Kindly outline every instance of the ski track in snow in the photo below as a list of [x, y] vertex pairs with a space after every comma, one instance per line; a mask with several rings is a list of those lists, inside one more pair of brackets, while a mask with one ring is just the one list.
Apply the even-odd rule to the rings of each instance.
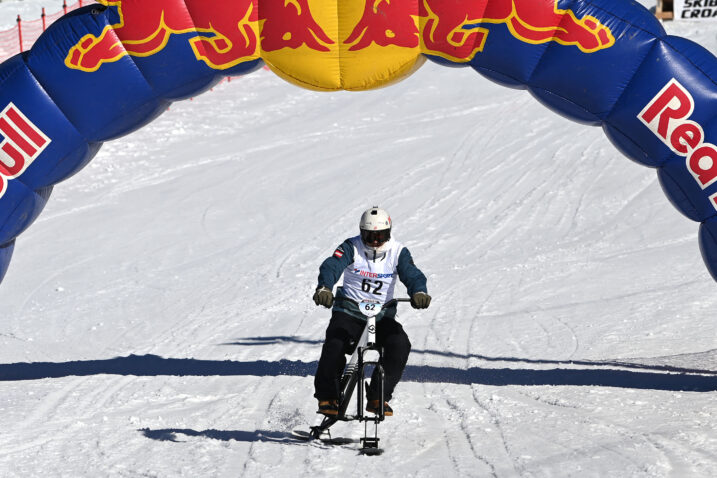
[[[85, 170], [56, 188], [46, 210], [18, 242], [12, 266], [0, 290], [0, 361], [2, 434], [0, 438], [0, 477], [328, 476], [595, 477], [704, 477], [717, 475], [717, 361], [713, 286], [698, 255], [696, 226], [669, 208], [652, 171], [632, 164], [615, 151], [600, 129], [576, 125], [547, 111], [526, 93], [495, 86], [469, 71], [429, 65], [392, 88], [359, 94], [304, 92], [263, 71], [222, 85], [191, 102], [178, 103], [152, 124], [106, 146]], [[383, 456], [361, 457], [358, 443], [336, 446], [296, 441], [290, 432], [316, 423], [312, 376], [330, 313], [311, 302], [319, 262], [354, 231], [361, 211], [374, 203], [386, 206], [395, 218], [395, 235], [409, 247], [417, 264], [428, 274], [433, 303], [423, 312], [402, 305], [398, 314], [414, 346], [405, 377], [391, 402], [397, 414], [379, 426]], [[691, 25], [674, 25], [675, 33], [697, 35], [714, 50], [714, 38]], [[333, 435], [359, 439], [362, 425], [338, 423]]]

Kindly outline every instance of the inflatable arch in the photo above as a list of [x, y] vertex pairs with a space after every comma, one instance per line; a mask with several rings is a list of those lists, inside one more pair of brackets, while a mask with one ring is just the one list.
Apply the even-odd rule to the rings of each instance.
[[321, 90], [363, 90], [387, 85], [408, 76], [427, 59], [444, 65], [470, 67], [490, 79], [510, 87], [528, 89], [539, 102], [574, 121], [601, 126], [616, 148], [637, 163], [656, 168], [661, 187], [677, 209], [700, 225], [699, 244], [707, 268], [717, 281], [717, 145], [717, 59], [702, 47], [681, 37], [667, 36], [659, 22], [642, 5], [626, 0], [100, 0], [98, 4], [76, 10], [58, 20], [40, 37], [32, 49], [0, 64], [0, 281], [6, 273], [16, 238], [39, 216], [55, 184], [82, 169], [98, 151], [103, 142], [135, 130], [161, 114], [171, 102], [199, 94], [226, 76], [247, 74], [265, 64], [284, 79], [301, 86]]

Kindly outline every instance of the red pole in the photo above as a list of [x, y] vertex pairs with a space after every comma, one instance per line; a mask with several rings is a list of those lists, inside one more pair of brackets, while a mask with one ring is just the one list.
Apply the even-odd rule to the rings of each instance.
[[64, 14], [67, 14], [67, 5], [66, 0], [63, 0], [63, 8]]
[[46, 8], [42, 7], [42, 13], [41, 15], [42, 21], [43, 33], [46, 29], [46, 16], [45, 9]]
[[20, 48], [20, 52], [23, 52], [22, 29], [21, 31], [21, 18], [19, 14], [18, 14], [17, 18], [18, 30], [19, 44]]
[[79, 7], [82, 7], [82, 0], [79, 0]]

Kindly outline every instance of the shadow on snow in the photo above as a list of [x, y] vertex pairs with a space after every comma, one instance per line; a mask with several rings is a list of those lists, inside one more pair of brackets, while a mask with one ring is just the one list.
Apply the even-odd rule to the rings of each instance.
[[[254, 443], [255, 442], [263, 442], [300, 445], [306, 446], [310, 443], [308, 439], [298, 437], [291, 433], [283, 431], [261, 430], [252, 431], [230, 430], [221, 430], [211, 429], [200, 431], [189, 429], [172, 428], [155, 430], [147, 428], [137, 430], [147, 438], [158, 441], [166, 441], [178, 443], [189, 441], [185, 438], [196, 437], [224, 441], [233, 441]], [[333, 438], [334, 442], [328, 445], [348, 445], [359, 442], [358, 440], [349, 438]], [[320, 445], [325, 443], [317, 439], [313, 444]]]
[[[590, 367], [608, 366], [632, 369], [645, 369], [655, 371], [675, 372], [695, 374], [717, 375], [717, 371], [702, 369], [698, 369], [668, 365], [643, 364], [618, 360], [606, 361], [595, 361], [577, 360], [563, 361], [540, 359], [530, 359], [510, 357], [493, 357], [477, 354], [460, 354], [452, 352], [427, 349], [423, 350], [412, 349], [411, 354], [417, 354], [432, 355], [450, 358], [465, 359], [474, 359], [491, 362], [501, 362], [535, 364], [576, 365], [584, 365]], [[222, 344], [227, 345], [253, 346], [260, 345], [276, 345], [288, 343], [296, 343], [321, 345], [324, 341], [301, 338], [294, 336], [264, 336], [262, 337], [246, 337], [237, 339], [233, 342]], [[717, 350], [714, 349], [703, 353], [690, 355], [699, 355], [704, 362], [711, 363], [717, 356]]]
[[[678, 373], [669, 373], [659, 366], [653, 367], [639, 366], [653, 371], [620, 370], [604, 366], [625, 366], [618, 363], [527, 361], [531, 363], [574, 365], [589, 365], [593, 368], [562, 368], [540, 369], [492, 368], [471, 367], [466, 369], [425, 365], [408, 365], [401, 380], [406, 382], [491, 385], [496, 386], [518, 385], [529, 386], [549, 385], [556, 386], [585, 386], [678, 391], [710, 392], [717, 391], [717, 374], [711, 371], [693, 370], [683, 370]], [[260, 360], [247, 362], [167, 358], [154, 355], [130, 356], [99, 360], [73, 361], [59, 363], [47, 362], [0, 364], [0, 381], [16, 381], [109, 374], [115, 375], [152, 376], [259, 376], [263, 377], [288, 376], [306, 377], [313, 376], [318, 363], [293, 360], [266, 361]], [[519, 359], [501, 359], [507, 361], [524, 362]]]
[[256, 442], [269, 442], [288, 443], [298, 441], [292, 435], [286, 432], [263, 430], [257, 430], [253, 432], [245, 431], [225, 431], [213, 429], [198, 431], [190, 429], [163, 429], [153, 430], [145, 428], [139, 430], [145, 437], [159, 441], [181, 442], [186, 440], [179, 439], [178, 435], [183, 435], [186, 437], [200, 437], [223, 441]]

